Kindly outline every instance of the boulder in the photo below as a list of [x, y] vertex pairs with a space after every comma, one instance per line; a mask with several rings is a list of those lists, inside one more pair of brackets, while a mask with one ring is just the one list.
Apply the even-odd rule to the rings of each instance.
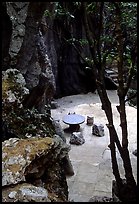
[[85, 138], [84, 140], [83, 136], [81, 132], [74, 132], [71, 134], [70, 141], [69, 140], [70, 144], [72, 144], [81, 145], [85, 143]]
[[66, 138], [63, 130], [58, 120], [52, 120], [52, 123], [54, 127], [56, 134], [60, 136], [63, 141], [66, 142]]
[[[74, 172], [72, 164], [70, 160], [69, 155], [65, 156], [62, 160], [62, 161], [65, 172], [66, 175], [69, 176], [73, 176], [74, 174]], [[59, 122], [60, 121], [52, 120], [52, 125], [53, 123], [57, 136], [58, 134], [63, 141], [64, 142], [66, 143], [66, 138], [64, 134], [64, 132]]]
[[92, 134], [100, 137], [104, 136], [104, 126], [105, 125], [101, 124], [94, 123], [92, 127]]
[[[6, 188], [13, 186], [12, 190], [6, 190], [10, 193], [6, 194], [9, 199], [9, 194], [13, 202], [20, 196], [20, 202], [23, 199], [27, 200], [28, 203], [32, 196], [33, 196], [32, 200], [34, 200], [38, 193], [39, 199], [46, 201], [50, 199], [52, 201], [66, 201], [68, 198], [68, 189], [63, 165], [64, 165], [62, 160], [68, 155], [69, 145], [63, 142], [59, 136], [55, 135], [54, 138], [46, 137], [47, 138], [36, 137], [32, 137], [27, 139], [11, 138], [9, 140], [5, 140], [2, 144], [2, 186], [4, 187], [2, 192], [4, 193]], [[20, 183], [27, 184], [27, 186], [20, 186], [20, 189], [16, 190], [16, 186]], [[23, 192], [25, 192], [25, 198], [22, 197]], [[34, 186], [43, 187], [41, 188], [37, 188]], [[31, 188], [28, 184], [32, 184]], [[40, 197], [41, 192], [42, 192], [42, 196]], [[36, 196], [34, 193], [32, 192], [36, 192]], [[44, 194], [46, 195], [44, 199]], [[48, 196], [47, 194], [48, 190]]]
[[22, 183], [11, 187], [11, 186], [6, 187], [2, 192], [2, 201], [5, 202], [51, 202], [51, 201], [48, 197], [48, 193], [47, 189], [46, 189], [42, 187], [38, 187], [28, 183]]
[[92, 116], [87, 116], [87, 125], [92, 126], [94, 122], [94, 117]]

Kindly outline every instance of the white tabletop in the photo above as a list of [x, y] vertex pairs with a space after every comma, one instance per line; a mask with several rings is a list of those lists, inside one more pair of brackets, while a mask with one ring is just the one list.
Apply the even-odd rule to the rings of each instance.
[[85, 121], [85, 117], [81, 115], [77, 114], [67, 114], [69, 115], [65, 115], [63, 118], [63, 122], [70, 125], [74, 125], [83, 123]]

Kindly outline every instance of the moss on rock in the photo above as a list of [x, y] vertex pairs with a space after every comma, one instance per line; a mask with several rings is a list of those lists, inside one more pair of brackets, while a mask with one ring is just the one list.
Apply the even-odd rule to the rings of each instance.
[[39, 114], [37, 110], [35, 108], [29, 109], [25, 109], [22, 104], [23, 101], [25, 96], [29, 93], [29, 91], [25, 86], [26, 84], [23, 76], [18, 70], [14, 69], [10, 69], [4, 72], [3, 71], [2, 86], [2, 115], [3, 121], [5, 121], [9, 131], [16, 137], [23, 138], [34, 136], [46, 137], [47, 136], [52, 138], [55, 132], [54, 127], [51, 120], [50, 115], [46, 114]]

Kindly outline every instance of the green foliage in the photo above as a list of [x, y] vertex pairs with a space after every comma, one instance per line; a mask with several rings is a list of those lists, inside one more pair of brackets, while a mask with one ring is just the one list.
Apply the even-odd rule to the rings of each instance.
[[57, 16], [57, 17], [61, 16], [64, 17], [65, 16], [69, 18], [75, 18], [73, 14], [68, 10], [65, 8], [59, 3], [57, 3], [56, 6], [55, 13]]
[[[99, 59], [98, 52], [100, 48], [101, 54], [101, 60], [106, 62], [106, 67], [110, 65], [111, 66], [113, 61], [117, 61], [117, 44], [115, 26], [116, 15], [115, 10], [115, 3], [111, 2], [104, 2], [104, 6], [102, 16], [102, 28], [100, 34], [98, 32], [100, 25], [100, 12], [101, 2], [85, 2], [86, 4], [87, 18], [89, 18], [89, 27], [91, 28], [92, 42], [92, 47], [95, 47], [96, 51], [96, 58]], [[136, 59], [137, 53], [137, 45], [136, 47], [137, 41], [137, 3], [133, 2], [120, 2], [121, 10], [121, 21], [120, 23], [122, 27], [123, 34], [124, 52], [123, 51], [124, 67], [129, 70], [132, 64], [135, 70], [134, 74], [136, 75], [137, 65]], [[72, 27], [72, 22], [76, 21], [76, 12], [82, 12], [82, 6], [83, 6], [82, 2], [69, 2], [71, 3], [63, 2], [55, 2], [55, 9], [54, 14], [56, 19], [60, 19], [64, 25], [70, 27], [65, 27], [69, 33], [71, 32], [70, 28]], [[67, 43], [72, 44], [78, 48], [83, 48], [84, 46], [88, 46], [88, 41], [85, 37], [78, 39], [72, 32], [69, 39], [67, 39]], [[50, 17], [51, 16], [50, 12], [46, 9], [45, 15]], [[86, 52], [85, 54], [85, 58], [89, 58]], [[99, 38], [99, 45], [96, 44]], [[86, 60], [91, 64], [90, 60]]]
[[45, 10], [44, 15], [44, 16], [49, 17], [51, 17], [51, 14], [49, 10]]
[[87, 39], [80, 39], [78, 40], [81, 46], [86, 45], [88, 45], [88, 43]]
[[54, 2], [55, 4], [55, 9], [53, 14], [47, 9], [46, 11], [45, 9], [44, 16], [52, 18], [51, 17], [57, 16], [56, 17], [56, 18], [61, 17], [65, 18], [63, 17], [65, 16], [69, 18], [74, 18], [74, 16], [71, 12], [67, 10], [63, 7], [61, 5], [59, 2]]
[[95, 4], [97, 3], [95, 2], [91, 2], [93, 3], [88, 4], [86, 9], [88, 13], [94, 13], [96, 8]]
[[74, 44], [78, 43], [80, 46], [88, 45], [88, 41], [85, 39], [77, 39], [73, 37], [74, 38], [72, 38], [65, 40], [69, 43]]
[[137, 42], [137, 3], [136, 3], [130, 2], [132, 3], [122, 3], [122, 10], [121, 17], [122, 15], [122, 20], [121, 24], [123, 29], [123, 33], [125, 40], [125, 54], [127, 57], [127, 59], [131, 58], [131, 53], [133, 49], [135, 49]]
[[74, 5], [78, 7], [82, 6], [81, 5], [81, 2], [73, 2], [73, 6]]

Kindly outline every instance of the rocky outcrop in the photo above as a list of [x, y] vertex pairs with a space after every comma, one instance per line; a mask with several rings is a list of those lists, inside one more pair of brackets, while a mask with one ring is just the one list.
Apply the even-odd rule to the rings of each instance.
[[29, 90], [26, 87], [26, 83], [24, 78], [20, 71], [16, 69], [9, 69], [5, 71], [3, 71], [2, 84], [2, 112], [3, 128], [2, 126], [3, 134], [3, 140], [10, 138], [12, 134], [12, 137], [27, 138], [33, 136], [38, 136], [45, 137], [47, 136], [52, 137], [55, 132], [49, 114], [47, 114], [49, 107], [45, 106], [45, 110], [44, 114], [40, 114], [34, 106], [33, 105], [31, 109], [23, 107], [23, 103], [26, 98], [29, 94]]
[[2, 35], [3, 43], [2, 49], [3, 57], [2, 62], [3, 66], [3, 70], [5, 70], [9, 67], [8, 66], [16, 67], [15, 66], [17, 62], [17, 57], [22, 45], [25, 33], [25, 24], [29, 2], [3, 2], [2, 7], [3, 14], [1, 15], [3, 16], [2, 21], [3, 28], [2, 29]]
[[17, 55], [19, 52], [21, 48], [23, 41], [25, 33], [25, 23], [27, 15], [28, 5], [29, 7], [29, 2], [6, 2], [7, 12], [7, 13], [9, 16], [12, 23], [12, 32], [10, 44], [9, 51], [9, 53], [11, 61], [11, 65], [15, 65], [17, 61]]
[[66, 180], [66, 175], [73, 175], [74, 173], [72, 165], [68, 155], [70, 148], [70, 146], [66, 144], [66, 140], [63, 132], [58, 123], [56, 123], [48, 112], [49, 109], [46, 105], [44, 114], [40, 114], [35, 107], [26, 108], [23, 104], [24, 101], [29, 94], [29, 89], [26, 88], [26, 83], [24, 78], [20, 71], [16, 69], [9, 69], [2, 72], [2, 142], [3, 140], [2, 149], [2, 182], [3, 190], [2, 188], [3, 202], [50, 202], [52, 201], [63, 202], [68, 200], [68, 188]]
[[48, 192], [45, 188], [41, 187], [38, 187], [28, 183], [21, 183], [23, 184], [18, 184], [14, 186], [10, 187], [12, 186], [5, 187], [2, 192], [2, 201], [5, 202], [51, 202], [51, 201], [48, 197]]
[[[28, 139], [24, 139], [12, 138], [3, 142], [2, 147], [2, 186], [4, 187], [3, 194], [3, 200], [12, 199], [12, 202], [19, 201], [19, 202], [27, 200], [28, 202], [32, 199], [38, 202], [43, 200], [43, 202], [51, 200], [52, 201], [66, 201], [68, 198], [68, 189], [63, 168], [62, 167], [62, 159], [67, 155], [69, 150], [69, 146], [61, 140], [59, 136], [55, 135], [54, 138], [47, 137], [45, 138], [39, 138], [33, 137]], [[17, 185], [21, 183], [24, 184]], [[13, 188], [11, 189], [11, 184]], [[63, 184], [61, 185], [62, 180]]]
[[[29, 90], [30, 94], [25, 102], [26, 107], [32, 107], [35, 105], [40, 113], [44, 113], [44, 108], [46, 104], [50, 101], [54, 94], [56, 89], [55, 83], [55, 79], [53, 74], [51, 64], [47, 54], [46, 46], [44, 44], [44, 40], [42, 35], [39, 29], [40, 24], [44, 11], [49, 7], [49, 3], [45, 2], [4, 2], [3, 5], [3, 13], [4, 17], [2, 22], [4, 26], [3, 37], [5, 43], [2, 50], [3, 54], [3, 58], [2, 69], [5, 70], [10, 68], [17, 69], [23, 74], [26, 82], [26, 86]], [[10, 27], [9, 35], [5, 34]], [[34, 100], [34, 96], [37, 100]], [[8, 25], [7, 27], [4, 25]]]
[[[42, 31], [48, 53], [49, 58], [51, 62], [53, 71], [55, 77], [56, 85], [56, 90], [55, 97], [58, 97], [67, 95], [71, 95], [81, 93], [85, 93], [91, 91], [93, 92], [96, 88], [95, 79], [92, 70], [86, 68], [87, 66], [82, 59], [79, 54], [74, 47], [72, 43], [72, 37], [77, 47], [77, 50], [83, 54], [84, 52], [86, 57], [90, 57], [89, 49], [87, 43], [81, 44], [83, 43], [79, 43], [83, 41], [85, 42], [86, 38], [84, 28], [82, 22], [82, 15], [81, 11], [74, 7], [74, 5], [68, 2], [58, 3], [62, 11], [59, 11], [59, 8], [55, 9], [59, 12], [55, 12], [55, 15], [50, 9], [50, 18], [48, 14], [44, 17], [43, 22]], [[68, 8], [69, 10], [69, 15], [64, 12]], [[60, 12], [63, 11], [63, 18], [61, 18]], [[70, 16], [70, 12], [74, 14]], [[75, 13], [72, 12], [75, 8]]]
[[[3, 18], [2, 22], [4, 26], [3, 37], [4, 42], [2, 51], [3, 53], [3, 70], [5, 70], [9, 67], [15, 68], [21, 71], [25, 78], [27, 86], [31, 93], [30, 100], [31, 104], [27, 104], [27, 106], [31, 106], [34, 99], [33, 95], [36, 99], [38, 94], [42, 93], [38, 103], [36, 105], [41, 114], [44, 110], [44, 106], [47, 102], [48, 98], [58, 97], [82, 93], [93, 92], [96, 90], [96, 86], [95, 77], [92, 70], [83, 58], [91, 58], [89, 47], [86, 38], [85, 29], [82, 20], [82, 11], [73, 4], [67, 2], [59, 3], [60, 8], [63, 9], [63, 17], [62, 19], [57, 7], [58, 4], [51, 2], [7, 2], [3, 4]], [[109, 78], [105, 77], [106, 86], [111, 89], [115, 89], [115, 88], [112, 82]], [[68, 14], [64, 13], [68, 7]], [[37, 96], [33, 93], [37, 93]]]

